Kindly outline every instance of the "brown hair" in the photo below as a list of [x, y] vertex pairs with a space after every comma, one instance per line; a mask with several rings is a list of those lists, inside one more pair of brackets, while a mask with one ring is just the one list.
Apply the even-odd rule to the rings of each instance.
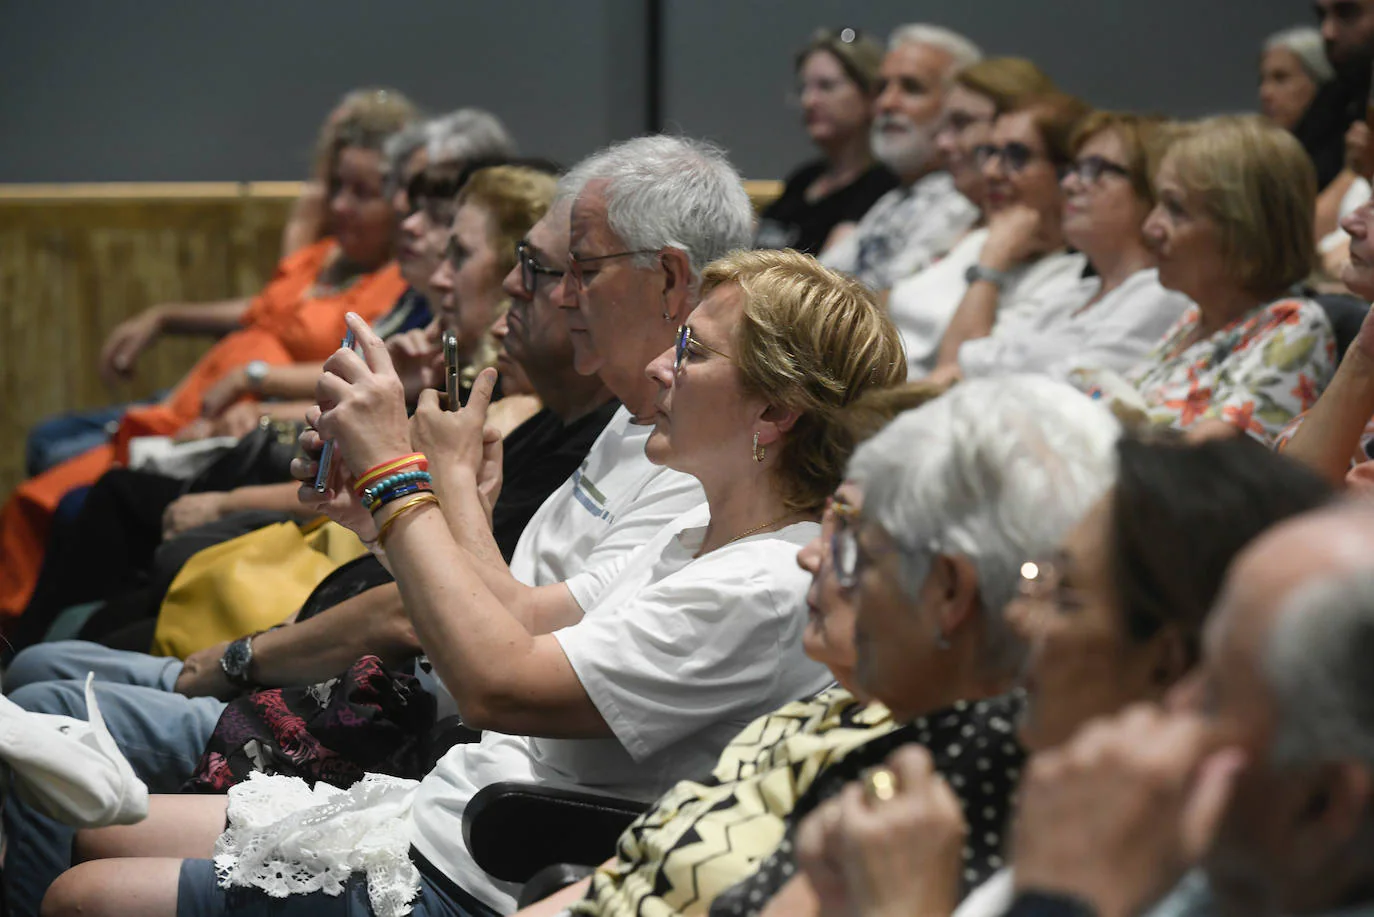
[[794, 56], [794, 73], [799, 73], [809, 57], [819, 51], [827, 52], [835, 58], [851, 81], [855, 83], [865, 95], [872, 95], [877, 84], [884, 55], [882, 46], [867, 36], [855, 30], [853, 39], [846, 41], [841, 37], [842, 31], [821, 29], [814, 33], [809, 43]]
[[314, 175], [316, 179], [326, 184], [330, 181], [338, 153], [345, 147], [361, 147], [379, 151], [387, 137], [418, 119], [418, 110], [408, 98], [394, 89], [356, 89], [345, 95], [321, 129], [316, 144]]
[[1217, 116], [1179, 128], [1163, 159], [1172, 165], [1187, 194], [1196, 200], [1218, 228], [1226, 264], [1247, 292], [1269, 296], [1304, 279], [1314, 269], [1315, 249], [1313, 217], [1317, 187], [1314, 168], [1300, 143], [1287, 131], [1257, 116]]
[[1052, 79], [1032, 61], [1017, 57], [1000, 57], [987, 59], [966, 67], [956, 75], [955, 82], [966, 89], [992, 100], [998, 114], [1018, 108], [1030, 99], [1057, 91]]
[[1079, 122], [1070, 139], [1071, 154], [1077, 156], [1088, 141], [1097, 135], [1110, 131], [1119, 138], [1126, 152], [1125, 166], [1129, 171], [1129, 179], [1137, 196], [1152, 206], [1156, 203], [1152, 178], [1171, 138], [1170, 123], [1161, 116], [1109, 111], [1096, 111], [1089, 114]]
[[842, 419], [844, 409], [868, 390], [896, 385], [905, 379], [906, 365], [900, 337], [885, 309], [878, 305], [871, 291], [860, 282], [823, 266], [814, 258], [788, 250], [735, 252], [709, 264], [701, 274], [701, 296], [726, 283], [740, 286], [745, 304], [736, 335], [735, 352], [745, 391], [801, 415], [780, 444], [776, 484], [788, 510], [817, 511], [838, 485], [855, 441]]
[[1078, 126], [1093, 110], [1080, 99], [1058, 91], [1050, 93], [1027, 99], [1007, 113], [1031, 113], [1033, 123], [1045, 146], [1047, 156], [1057, 167], [1071, 164], [1073, 157], [1072, 139]]
[[481, 207], [488, 213], [494, 236], [492, 242], [502, 277], [513, 268], [515, 263], [515, 245], [546, 212], [553, 201], [557, 181], [546, 173], [522, 166], [497, 166], [475, 171], [466, 181], [456, 200], [457, 208], [470, 203]]

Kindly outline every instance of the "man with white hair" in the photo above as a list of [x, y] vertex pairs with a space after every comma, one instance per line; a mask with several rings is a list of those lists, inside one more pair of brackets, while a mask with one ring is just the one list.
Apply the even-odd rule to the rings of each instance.
[[956, 190], [949, 175], [943, 171], [934, 138], [948, 88], [957, 72], [981, 59], [981, 51], [964, 36], [935, 25], [913, 24], [900, 27], [892, 33], [880, 74], [872, 133], [873, 154], [899, 176], [901, 186], [878, 200], [852, 232], [820, 254], [820, 261], [830, 267], [851, 273], [876, 290], [887, 290], [898, 280], [921, 269], [947, 250], [977, 219], [977, 209]]
[[1082, 913], [1084, 903], [1104, 917], [1140, 913], [1196, 863], [1201, 875], [1184, 883], [1156, 913], [1374, 913], [1374, 612], [1374, 514], [1366, 507], [1342, 506], [1310, 513], [1269, 531], [1238, 557], [1206, 632], [1203, 663], [1167, 713], [1143, 707], [1087, 728], [1064, 749], [1044, 755], [1028, 772], [1016, 837], [1018, 908]]

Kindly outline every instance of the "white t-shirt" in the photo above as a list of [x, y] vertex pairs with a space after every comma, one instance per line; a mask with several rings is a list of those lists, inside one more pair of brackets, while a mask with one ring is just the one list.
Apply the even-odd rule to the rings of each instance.
[[[705, 495], [695, 478], [651, 463], [643, 450], [653, 427], [632, 423], [629, 411], [621, 406], [595, 441], [579, 469], [542, 504], [527, 524], [511, 557], [510, 572], [517, 581], [534, 587], [564, 582], [587, 569], [613, 572], [654, 535], [691, 507], [705, 507]], [[439, 718], [456, 714], [457, 706], [426, 663], [416, 668], [422, 686], [436, 696]]]
[[[969, 233], [942, 259], [923, 271], [896, 284], [890, 294], [889, 311], [902, 337], [906, 349], [909, 379], [919, 379], [935, 368], [940, 343], [968, 288], [964, 273], [977, 262], [990, 231], [984, 228]], [[1079, 283], [1087, 263], [1083, 255], [1062, 252], [1045, 256], [1034, 262], [1011, 269], [999, 298], [997, 323], [1009, 332], [1032, 321], [1043, 311], [1065, 300]]]
[[554, 633], [584, 688], [615, 734], [613, 739], [566, 740], [485, 734], [481, 742], [454, 747], [418, 787], [412, 811], [412, 844], [465, 890], [502, 912], [513, 910], [519, 886], [494, 880], [474, 864], [463, 843], [462, 816], [467, 802], [480, 788], [499, 780], [518, 780], [651, 800], [681, 779], [709, 772], [721, 750], [747, 723], [787, 702], [819, 690], [832, 681], [827, 669], [805, 658], [800, 642], [806, 616], [801, 612], [810, 577], [796, 565], [796, 552], [819, 532], [811, 521], [746, 538], [694, 559], [704, 537], [708, 513], [705, 506], [687, 512], [648, 542], [610, 582], [595, 581], [584, 591], [592, 600], [582, 621]]
[[1044, 308], [1024, 325], [1008, 324], [999, 317], [990, 335], [963, 343], [957, 358], [963, 376], [973, 378], [1016, 373], [1041, 373], [1064, 379], [1072, 369], [1092, 367], [1124, 372], [1144, 359], [1191, 304], [1188, 297], [1161, 287], [1156, 269], [1139, 270], [1099, 301], [1084, 309], [1102, 286], [1098, 277], [1080, 278], [1073, 287], [1066, 290], [1062, 301]]
[[[1338, 212], [1338, 220], [1342, 220], [1352, 212], [1371, 198], [1371, 186], [1369, 181], [1362, 177], [1357, 177], [1351, 184], [1341, 199]], [[1324, 254], [1343, 244], [1350, 243], [1350, 236], [1338, 225], [1336, 229], [1318, 241], [1318, 251]]]

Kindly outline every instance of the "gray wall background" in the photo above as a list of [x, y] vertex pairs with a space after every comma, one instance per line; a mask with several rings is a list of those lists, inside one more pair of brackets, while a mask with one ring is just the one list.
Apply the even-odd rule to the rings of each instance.
[[[317, 124], [344, 90], [361, 85], [394, 85], [436, 114], [465, 104], [486, 107], [504, 118], [525, 151], [569, 163], [605, 143], [644, 131], [646, 0], [235, 0], [225, 3], [176, 0], [0, 0], [0, 182], [279, 180], [304, 177]], [[1102, 107], [1146, 109], [1179, 116], [1254, 109], [1258, 44], [1273, 30], [1312, 19], [1305, 0], [712, 0], [663, 0], [662, 115], [666, 128], [723, 143], [747, 177], [780, 177], [810, 154], [804, 135], [784, 100], [792, 82], [791, 56], [815, 27], [850, 25], [881, 36], [902, 22], [929, 20], [962, 30], [991, 54], [1020, 54], [1038, 61], [1063, 87]]]

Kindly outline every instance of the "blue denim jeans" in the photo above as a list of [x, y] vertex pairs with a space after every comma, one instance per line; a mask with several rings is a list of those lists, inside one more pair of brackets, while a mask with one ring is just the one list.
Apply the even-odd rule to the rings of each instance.
[[[179, 660], [115, 650], [81, 640], [38, 644], [19, 653], [4, 672], [5, 696], [26, 710], [87, 718], [84, 685], [87, 672], [95, 672], [97, 698], [106, 727], [151, 793], [175, 793], [193, 771], [226, 703], [212, 698], [187, 698], [172, 690], [183, 666]], [[3, 874], [5, 899], [12, 917], [37, 917], [46, 888], [70, 865], [74, 830], [40, 813], [12, 794], [4, 803], [4, 825], [8, 846]]]
[[130, 405], [116, 405], [82, 412], [73, 412], [45, 419], [30, 429], [26, 442], [26, 469], [29, 476], [33, 476], [108, 441], [110, 437], [108, 425], [119, 420]]

